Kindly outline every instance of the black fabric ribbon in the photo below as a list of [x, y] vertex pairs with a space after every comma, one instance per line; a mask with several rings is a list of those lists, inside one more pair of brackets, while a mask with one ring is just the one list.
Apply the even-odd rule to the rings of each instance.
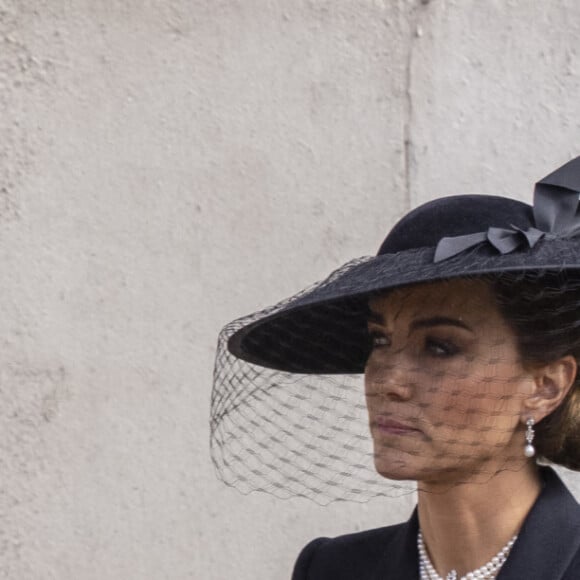
[[442, 238], [436, 247], [434, 259], [435, 263], [448, 259], [483, 242], [490, 243], [500, 254], [506, 254], [525, 246], [532, 249], [540, 239], [570, 238], [580, 234], [580, 216], [578, 212], [580, 185], [580, 157], [577, 157], [536, 183], [534, 194], [533, 211], [535, 226], [525, 230], [512, 225], [510, 229], [505, 228], [489, 227], [487, 231], [472, 234]]

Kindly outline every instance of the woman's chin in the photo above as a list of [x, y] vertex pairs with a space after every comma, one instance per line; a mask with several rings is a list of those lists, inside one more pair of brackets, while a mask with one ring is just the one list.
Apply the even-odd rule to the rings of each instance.
[[398, 481], [407, 480], [418, 480], [421, 470], [417, 463], [417, 458], [400, 452], [394, 453], [375, 455], [374, 460], [375, 468], [378, 474], [385, 478]]
[[[406, 480], [419, 482], [442, 483], [456, 482], [465, 479], [470, 479], [458, 469], [458, 465], [452, 466], [442, 465], [438, 463], [434, 463], [423, 457], [411, 454], [398, 450], [391, 450], [387, 453], [383, 450], [381, 454], [375, 454], [374, 461], [375, 468], [378, 474], [385, 478], [398, 481]], [[471, 471], [469, 475], [474, 475]]]

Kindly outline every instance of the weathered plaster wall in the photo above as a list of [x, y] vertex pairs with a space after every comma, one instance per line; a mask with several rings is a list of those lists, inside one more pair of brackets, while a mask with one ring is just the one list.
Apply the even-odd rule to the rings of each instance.
[[374, 251], [388, 226], [409, 207], [434, 196], [463, 192], [503, 192], [529, 200], [533, 181], [578, 152], [580, 69], [577, 52], [580, 6], [576, 1], [302, 0], [283, 2], [252, 0], [43, 0], [0, 0], [0, 401], [0, 578], [24, 580], [286, 579], [300, 546], [315, 535], [340, 533], [399, 520], [407, 516], [413, 499], [319, 508], [298, 500], [281, 502], [262, 495], [242, 496], [217, 482], [208, 457], [208, 412], [215, 336], [223, 323], [291, 294], [348, 259]]

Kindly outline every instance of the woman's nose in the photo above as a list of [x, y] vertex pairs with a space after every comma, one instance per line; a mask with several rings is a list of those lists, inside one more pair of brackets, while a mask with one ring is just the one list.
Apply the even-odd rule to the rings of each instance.
[[413, 374], [412, 369], [401, 360], [394, 360], [384, 361], [376, 360], [368, 362], [365, 372], [365, 389], [367, 398], [370, 397], [385, 398], [392, 400], [406, 401], [412, 397], [413, 389]]

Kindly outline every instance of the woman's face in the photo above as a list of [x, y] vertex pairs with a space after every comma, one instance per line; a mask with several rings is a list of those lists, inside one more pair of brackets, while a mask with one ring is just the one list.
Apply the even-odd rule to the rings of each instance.
[[522, 426], [523, 401], [534, 389], [533, 375], [521, 366], [515, 335], [501, 316], [490, 287], [482, 280], [459, 280], [420, 285], [397, 290], [371, 300], [368, 326], [372, 347], [365, 371], [365, 388], [377, 472], [391, 479], [410, 479], [427, 482], [484, 481], [502, 469], [513, 469], [524, 464], [524, 440]]

